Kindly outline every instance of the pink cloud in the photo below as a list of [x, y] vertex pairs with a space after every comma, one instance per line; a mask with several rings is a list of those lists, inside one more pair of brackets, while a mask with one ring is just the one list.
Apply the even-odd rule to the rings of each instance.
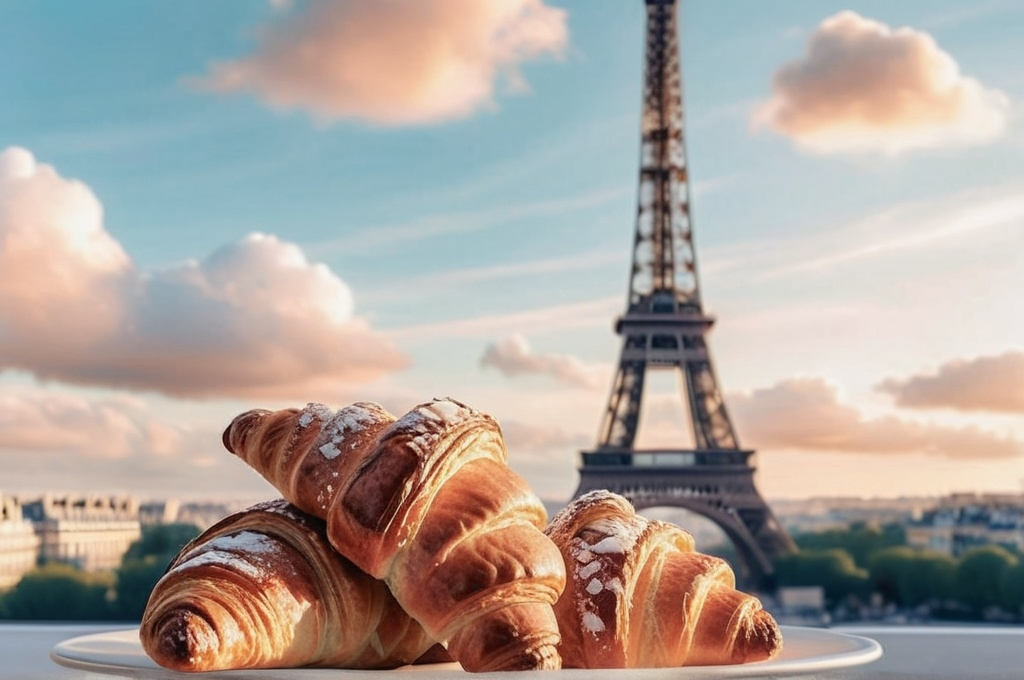
[[201, 86], [219, 92], [249, 91], [275, 108], [306, 110], [317, 119], [328, 121], [352, 118], [383, 125], [419, 125], [464, 118], [494, 104], [495, 83], [501, 75], [513, 91], [526, 88], [519, 67], [523, 62], [547, 54], [559, 56], [567, 44], [566, 11], [546, 6], [542, 0], [375, 0], [371, 2], [340, 1], [311, 3], [303, 9], [263, 28], [254, 55], [212, 65], [209, 75], [197, 82]]
[[353, 315], [352, 295], [346, 284], [323, 265], [310, 263], [298, 247], [269, 235], [252, 234], [198, 261], [151, 273], [140, 272], [103, 225], [101, 204], [85, 184], [61, 178], [51, 166], [40, 164], [24, 149], [13, 148], [0, 152], [0, 299], [0, 368], [21, 369], [46, 380], [154, 391], [184, 397], [328, 398], [345, 385], [369, 380], [406, 366], [407, 359], [364, 320]]
[[519, 334], [513, 334], [495, 343], [488, 345], [480, 361], [481, 365], [495, 368], [508, 377], [532, 374], [548, 375], [565, 384], [587, 388], [595, 388], [604, 372], [602, 367], [588, 366], [575, 357], [568, 355], [533, 353], [525, 337]]
[[560, 456], [565, 456], [572, 460], [572, 451], [592, 445], [592, 436], [579, 432], [572, 431], [559, 427], [538, 425], [510, 419], [503, 419], [501, 425], [511, 457], [548, 457], [544, 454], [555, 452]]
[[879, 390], [894, 395], [896, 405], [915, 408], [947, 408], [965, 411], [984, 411], [1014, 413], [1024, 413], [1024, 351], [1012, 350], [999, 355], [979, 357], [967, 360], [956, 360], [945, 363], [933, 374], [913, 376], [905, 379], [889, 379], [879, 385]]
[[219, 421], [186, 425], [175, 423], [139, 399], [123, 395], [93, 396], [33, 388], [8, 387], [0, 391], [0, 460], [3, 466], [3, 492], [83, 491], [130, 493], [142, 498], [165, 498], [169, 492], [186, 497], [238, 497], [265, 498], [275, 494], [269, 486], [222, 449], [220, 434], [231, 417], [226, 415]]
[[754, 122], [793, 139], [799, 146], [813, 152], [880, 152], [892, 154], [911, 149], [989, 142], [1004, 131], [1010, 101], [1001, 91], [985, 88], [975, 79], [962, 75], [955, 60], [938, 46], [930, 35], [907, 27], [895, 29], [846, 9], [824, 20], [810, 37], [806, 55], [781, 67], [773, 78], [773, 96], [755, 111]]
[[[0, 450], [15, 450], [39, 452], [56, 452], [77, 456], [113, 459], [125, 458], [135, 452], [146, 450], [150, 440], [150, 424], [140, 419], [137, 406], [128, 400], [115, 398], [91, 400], [71, 394], [46, 392], [14, 393], [0, 393]], [[161, 430], [162, 447], [178, 435], [170, 430]]]
[[915, 422], [892, 417], [868, 418], [852, 406], [841, 403], [836, 388], [822, 379], [789, 379], [770, 388], [759, 389], [748, 394], [730, 395], [729, 403], [744, 442], [759, 448], [790, 448], [811, 450], [893, 454], [908, 453], [925, 453], [944, 457], [975, 460], [1014, 457], [1024, 454], [1024, 445], [1019, 441], [1000, 437], [976, 428], [958, 428]]

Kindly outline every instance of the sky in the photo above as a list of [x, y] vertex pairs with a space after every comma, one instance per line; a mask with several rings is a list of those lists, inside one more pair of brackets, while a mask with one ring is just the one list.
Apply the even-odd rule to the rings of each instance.
[[[247, 409], [378, 401], [397, 416], [431, 398], [450, 396], [496, 417], [504, 430], [511, 464], [544, 499], [566, 500], [577, 487], [578, 451], [594, 447], [621, 347], [612, 325], [625, 308], [637, 198], [644, 8], [639, 0], [404, 0], [45, 3], [1, 0], [0, 25], [0, 494], [94, 493], [194, 499], [267, 498], [277, 494], [221, 446], [221, 432], [235, 415]], [[1024, 492], [1024, 72], [1019, 67], [1024, 4], [1014, 0], [954, 1], [686, 0], [680, 10], [686, 137], [699, 274], [705, 310], [718, 319], [707, 340], [740, 444], [756, 450], [757, 486], [766, 498], [930, 496], [955, 492]], [[677, 373], [649, 373], [637, 446], [693, 446]]]

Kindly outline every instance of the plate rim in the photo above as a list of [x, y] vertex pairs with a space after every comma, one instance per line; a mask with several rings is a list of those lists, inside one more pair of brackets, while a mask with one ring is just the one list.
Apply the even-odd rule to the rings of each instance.
[[[680, 679], [705, 677], [714, 678], [751, 678], [787, 674], [806, 674], [817, 671], [839, 669], [868, 664], [883, 657], [883, 648], [878, 641], [868, 636], [830, 628], [787, 625], [780, 625], [784, 638], [803, 640], [818, 638], [848, 643], [849, 648], [832, 654], [778, 659], [734, 665], [706, 666], [688, 666], [672, 668], [610, 669], [561, 669], [563, 674], [593, 677], [595, 673], [605, 676], [618, 672], [628, 671], [631, 677], [641, 678], [648, 676], [653, 679], [677, 671]], [[52, 661], [59, 665], [102, 675], [143, 678], [188, 677], [196, 674], [179, 672], [161, 667], [146, 656], [138, 640], [138, 626], [121, 628], [85, 634], [62, 640], [52, 647], [49, 654]], [[131, 653], [141, 653], [152, 665], [130, 665], [85, 658], [72, 647], [110, 641], [131, 646]], [[239, 677], [238, 673], [266, 675], [268, 679], [299, 671], [324, 671], [349, 674], [353, 677], [384, 673], [409, 672], [407, 668], [388, 671], [359, 669], [308, 668], [242, 669], [206, 672], [203, 677]], [[421, 667], [421, 671], [428, 672], [433, 668], [436, 672], [462, 675], [463, 671], [454, 664], [439, 664]], [[127, 641], [122, 638], [133, 634], [133, 640]]]

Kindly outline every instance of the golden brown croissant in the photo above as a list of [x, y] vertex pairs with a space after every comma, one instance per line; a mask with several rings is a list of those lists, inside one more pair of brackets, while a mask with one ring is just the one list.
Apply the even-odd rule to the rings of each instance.
[[567, 585], [555, 608], [562, 635], [560, 650], [565, 667], [602, 668], [632, 668], [732, 664], [771, 659], [781, 649], [782, 637], [774, 618], [762, 608], [758, 599], [735, 589], [735, 575], [726, 561], [696, 552], [691, 535], [673, 524], [642, 518], [625, 498], [607, 491], [593, 491], [575, 500], [554, 517], [546, 532], [561, 551], [567, 567]]
[[565, 585], [564, 563], [556, 547], [543, 535], [547, 512], [525, 482], [507, 466], [507, 452], [495, 419], [452, 400], [437, 400], [416, 407], [397, 421], [377, 404], [357, 403], [334, 412], [319, 404], [273, 412], [257, 410], [238, 415], [224, 433], [225, 447], [255, 468], [289, 500], [308, 512], [326, 519], [331, 544], [366, 572], [385, 581], [403, 607], [469, 671], [559, 668], [558, 629], [552, 607]]
[[413, 662], [434, 644], [434, 640], [399, 606], [383, 583], [363, 573], [329, 546], [324, 523], [281, 500], [260, 504], [221, 520], [182, 549], [151, 593], [140, 627], [140, 638], [144, 651], [161, 666], [178, 671], [197, 671], [306, 666], [324, 666], [354, 668], [390, 668]]

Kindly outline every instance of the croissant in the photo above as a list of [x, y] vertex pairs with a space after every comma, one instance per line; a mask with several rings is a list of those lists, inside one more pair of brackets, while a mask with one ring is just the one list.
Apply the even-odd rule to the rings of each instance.
[[780, 651], [783, 639], [775, 621], [756, 598], [735, 590], [735, 575], [726, 561], [696, 552], [692, 536], [677, 526], [637, 515], [628, 500], [608, 491], [593, 491], [574, 500], [554, 517], [546, 532], [561, 551], [567, 567], [567, 586], [554, 607], [563, 637], [559, 649], [565, 667], [600, 668], [633, 668], [733, 664], [770, 659]]
[[182, 549], [152, 591], [140, 625], [140, 640], [146, 653], [161, 666], [181, 672], [307, 666], [358, 668], [390, 668], [413, 662], [430, 649], [435, 642], [396, 602], [385, 585], [357, 569], [328, 545], [324, 523], [281, 500], [260, 504], [222, 519]]
[[224, 432], [224, 446], [262, 474], [283, 496], [307, 512], [326, 519], [330, 543], [367, 573], [386, 582], [399, 603], [468, 671], [559, 669], [557, 647], [559, 636], [553, 606], [565, 584], [564, 564], [557, 548], [545, 537], [546, 511], [524, 480], [507, 466], [507, 454], [499, 426], [493, 418], [452, 400], [436, 400], [416, 407], [397, 420], [376, 403], [356, 403], [334, 412], [319, 403], [280, 411], [253, 410], [237, 416]]

